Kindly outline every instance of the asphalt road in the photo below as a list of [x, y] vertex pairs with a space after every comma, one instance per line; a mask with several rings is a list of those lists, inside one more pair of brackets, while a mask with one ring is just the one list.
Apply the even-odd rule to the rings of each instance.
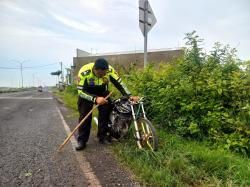
[[66, 137], [66, 133], [62, 125], [62, 121], [59, 114], [55, 102], [49, 93], [32, 92], [28, 92], [5, 94], [0, 94], [0, 186], [83, 186], [87, 186], [88, 184], [82, 172], [71, 145], [64, 148], [67, 150], [54, 156], [56, 149]]
[[56, 153], [56, 150], [74, 127], [77, 122], [76, 118], [71, 119], [66, 117], [71, 115], [69, 110], [54, 99], [51, 93], [47, 92], [27, 91], [27, 92], [0, 94], [0, 186], [56, 186], [138, 186], [131, 177], [129, 172], [118, 164], [107, 147], [98, 145], [95, 136], [92, 134], [86, 150], [82, 152], [77, 152], [73, 149], [76, 144], [74, 136], [71, 140], [63, 149], [60, 153]]

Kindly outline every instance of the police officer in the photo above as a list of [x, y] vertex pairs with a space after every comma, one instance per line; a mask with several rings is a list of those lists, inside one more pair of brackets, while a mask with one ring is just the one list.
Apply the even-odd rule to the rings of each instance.
[[[98, 120], [98, 130], [97, 137], [99, 138], [99, 142], [102, 144], [108, 143], [108, 141], [111, 142], [111, 139], [107, 137], [109, 116], [110, 110], [110, 106], [108, 102], [105, 98], [109, 93], [108, 88], [110, 82], [125, 96], [129, 96], [131, 100], [137, 102], [139, 98], [135, 96], [131, 96], [131, 94], [116, 72], [112, 66], [110, 66], [106, 60], [102, 58], [98, 58], [94, 63], [90, 63], [85, 65], [79, 70], [78, 77], [78, 108], [80, 115], [79, 122], [86, 116], [93, 107], [94, 103], [99, 105], [98, 109], [99, 113]], [[89, 138], [91, 126], [92, 116], [91, 114], [80, 127], [78, 130], [78, 139], [77, 137], [78, 145], [75, 150], [80, 150], [84, 149]]]

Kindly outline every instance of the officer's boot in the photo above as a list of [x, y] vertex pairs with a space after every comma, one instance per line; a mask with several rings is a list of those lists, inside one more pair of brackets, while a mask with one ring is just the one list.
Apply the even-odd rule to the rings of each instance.
[[78, 142], [78, 146], [74, 148], [77, 150], [78, 151], [82, 150], [86, 148], [86, 142], [80, 142], [82, 141]]

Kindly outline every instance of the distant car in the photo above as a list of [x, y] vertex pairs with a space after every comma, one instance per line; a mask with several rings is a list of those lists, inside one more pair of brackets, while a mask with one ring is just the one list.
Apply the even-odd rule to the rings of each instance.
[[42, 86], [38, 86], [38, 92], [42, 92], [43, 90]]

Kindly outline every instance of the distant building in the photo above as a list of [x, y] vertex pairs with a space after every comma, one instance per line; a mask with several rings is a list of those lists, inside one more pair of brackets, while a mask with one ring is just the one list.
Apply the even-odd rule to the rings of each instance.
[[[93, 62], [98, 58], [105, 58], [109, 63], [115, 67], [120, 66], [126, 69], [131, 66], [131, 65], [136, 67], [141, 68], [143, 67], [144, 55], [143, 51], [131, 51], [123, 52], [103, 53], [93, 54], [77, 49], [76, 52], [77, 56], [73, 58], [73, 66], [71, 67], [74, 67], [73, 73], [75, 77], [79, 70], [84, 64], [86, 64], [92, 62]], [[162, 62], [169, 62], [175, 59], [182, 57], [184, 54], [184, 48], [171, 48], [169, 49], [164, 49], [148, 50], [148, 62], [156, 64]]]
[[78, 49], [76, 49], [76, 52], [77, 56], [75, 57], [81, 57], [90, 56], [91, 54], [85, 51]]

